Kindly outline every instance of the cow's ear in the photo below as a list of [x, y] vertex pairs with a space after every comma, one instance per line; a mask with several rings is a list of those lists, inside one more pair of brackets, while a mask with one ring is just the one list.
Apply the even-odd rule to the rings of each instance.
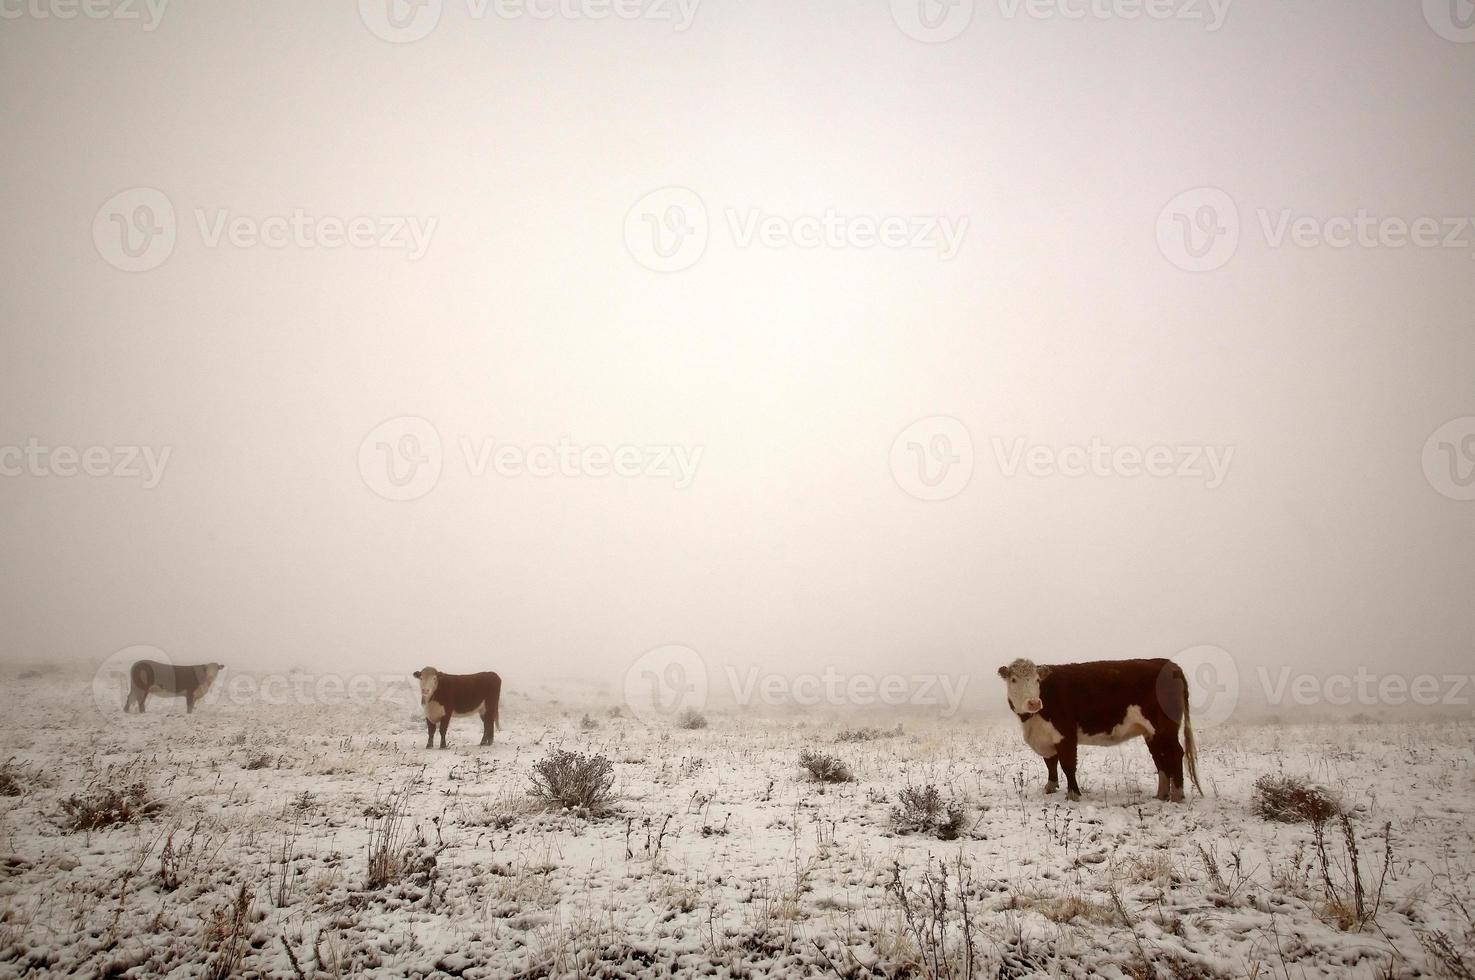
[[421, 671], [418, 670], [413, 673], [413, 677], [417, 679], [421, 677]]
[[1043, 680], [1049, 676], [1052, 670], [1052, 668], [1048, 666], [1039, 666], [1037, 669], [1037, 675], [1040, 680]]
[[1007, 679], [1009, 675], [1009, 668], [1006, 666], [1000, 666], [997, 671], [998, 676], [1001, 678]]

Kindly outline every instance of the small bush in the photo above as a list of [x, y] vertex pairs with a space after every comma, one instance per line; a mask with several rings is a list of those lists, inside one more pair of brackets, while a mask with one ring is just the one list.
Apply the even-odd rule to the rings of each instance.
[[588, 755], [559, 749], [554, 751], [533, 766], [531, 795], [545, 805], [583, 812], [591, 816], [604, 815], [612, 809], [613, 764], [603, 755]]
[[17, 797], [25, 794], [29, 788], [41, 784], [39, 774], [31, 767], [11, 759], [0, 765], [0, 797]]
[[838, 757], [813, 751], [806, 748], [799, 753], [799, 764], [813, 780], [826, 783], [847, 783], [853, 781], [854, 777], [847, 764]]
[[270, 754], [263, 752], [258, 753], [249, 753], [243, 765], [246, 770], [258, 770], [267, 768], [272, 765], [273, 760]]
[[585, 713], [580, 720], [580, 728], [585, 731], [589, 731], [596, 730], [599, 726], [599, 722], [587, 713]]
[[120, 786], [94, 786], [84, 793], [73, 795], [61, 801], [61, 823], [64, 829], [72, 832], [96, 830], [137, 821], [152, 815], [162, 809], [162, 803], [154, 799], [148, 786], [143, 780], [134, 780]]
[[1289, 823], [1307, 822], [1319, 825], [1341, 813], [1341, 806], [1337, 799], [1329, 790], [1309, 783], [1304, 779], [1278, 774], [1267, 774], [1258, 778], [1253, 787], [1251, 808], [1253, 812], [1267, 820]]
[[410, 844], [408, 821], [408, 802], [417, 779], [413, 776], [398, 792], [391, 791], [385, 803], [366, 811], [375, 822], [370, 828], [368, 847], [368, 863], [367, 886], [372, 891], [403, 879], [408, 870]]
[[690, 730], [704, 729], [708, 727], [708, 720], [704, 714], [693, 708], [687, 708], [678, 714], [675, 720], [676, 728]]
[[836, 737], [836, 742], [843, 743], [866, 742], [900, 736], [903, 732], [902, 724], [898, 723], [893, 729], [882, 729], [871, 727], [865, 727], [854, 729], [846, 729], [839, 732]]
[[930, 833], [943, 840], [954, 840], [962, 833], [965, 816], [963, 804], [955, 800], [946, 800], [933, 784], [922, 787], [907, 786], [898, 793], [898, 802], [892, 813], [895, 827], [898, 833]]

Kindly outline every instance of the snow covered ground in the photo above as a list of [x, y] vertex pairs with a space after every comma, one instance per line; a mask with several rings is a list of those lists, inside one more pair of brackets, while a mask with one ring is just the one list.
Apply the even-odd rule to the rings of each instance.
[[[843, 728], [895, 725], [887, 716], [767, 718], [712, 712], [708, 728], [688, 731], [610, 715], [618, 695], [508, 687], [497, 744], [479, 749], [476, 718], [453, 722], [449, 751], [427, 751], [410, 687], [318, 704], [261, 705], [216, 698], [186, 717], [183, 702], [153, 698], [144, 716], [95, 706], [88, 679], [54, 674], [7, 680], [3, 692], [4, 796], [0, 831], [0, 974], [341, 976], [803, 976], [1109, 976], [1207, 977], [1430, 976], [1475, 962], [1470, 946], [1475, 899], [1475, 727], [1457, 722], [1212, 728], [1199, 733], [1205, 797], [1178, 806], [1153, 800], [1156, 780], [1142, 745], [1082, 750], [1083, 802], [1043, 796], [1044, 769], [1007, 718], [916, 723], [867, 741], [836, 741]], [[615, 764], [615, 813], [596, 819], [531, 806], [530, 767], [556, 748], [603, 754]], [[1320, 847], [1309, 824], [1268, 823], [1250, 812], [1252, 781], [1275, 771], [1310, 778], [1337, 791], [1349, 807], [1363, 907], [1342, 825], [1329, 824]], [[931, 784], [964, 806], [963, 834], [956, 840], [896, 832], [892, 813], [903, 789]], [[101, 791], [135, 786], [132, 820], [92, 831], [65, 828]], [[389, 851], [388, 881], [369, 888], [371, 838], [402, 808], [404, 839]], [[796, 764], [803, 748], [835, 754], [853, 770], [854, 782], [816, 784]]]

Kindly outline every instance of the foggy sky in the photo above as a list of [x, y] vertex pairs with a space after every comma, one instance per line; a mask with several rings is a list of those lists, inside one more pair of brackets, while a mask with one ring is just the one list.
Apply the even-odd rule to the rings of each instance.
[[[686, 31], [657, 20], [470, 17], [465, 0], [449, 0], [429, 37], [406, 44], [376, 38], [353, 3], [173, 2], [158, 22], [37, 17], [29, 0], [0, 21], [4, 289], [0, 291], [0, 445], [169, 447], [161, 480], [20, 475], [0, 478], [0, 659], [97, 661], [130, 644], [155, 644], [181, 662], [397, 666], [614, 675], [645, 649], [680, 642], [720, 661], [784, 668], [991, 670], [1019, 655], [1047, 661], [1168, 655], [1196, 644], [1220, 644], [1244, 664], [1468, 666], [1475, 641], [1475, 504], [1438, 493], [1420, 463], [1427, 437], [1448, 420], [1475, 414], [1475, 248], [1271, 247], [1258, 214], [1475, 217], [1475, 45], [1441, 38], [1417, 4], [1235, 3], [1218, 31], [1198, 21], [1014, 16], [987, 0], [958, 38], [931, 44], [907, 36], [886, 2], [705, 1]], [[961, 250], [768, 247], [735, 241], [727, 214], [820, 215], [966, 217]], [[992, 441], [1063, 447], [1107, 445], [1234, 447], [1223, 485], [1179, 478], [1004, 475]], [[701, 447], [695, 479], [469, 474], [460, 439], [498, 444]], [[209, 246], [196, 217], [292, 215], [434, 217], [428, 249]], [[360, 445], [377, 425], [402, 415], [428, 419], [445, 444], [440, 482], [416, 501], [383, 500], [359, 473]], [[626, 216], [650, 192], [675, 185], [699, 194], [712, 224], [705, 254], [689, 269], [655, 272], [626, 248]], [[1243, 225], [1237, 253], [1221, 269], [1185, 272], [1159, 251], [1156, 224], [1174, 196], [1204, 186], [1229, 193]], [[109, 265], [92, 239], [95, 216], [115, 193], [157, 188], [177, 212], [177, 245], [162, 266], [132, 274]], [[917, 500], [892, 476], [891, 444], [914, 421], [955, 418], [972, 437], [972, 480], [950, 500]]]

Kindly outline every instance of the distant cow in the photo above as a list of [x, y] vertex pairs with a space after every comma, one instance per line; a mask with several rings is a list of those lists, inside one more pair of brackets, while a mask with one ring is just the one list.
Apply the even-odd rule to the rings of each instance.
[[465, 675], [443, 673], [432, 667], [426, 667], [413, 674], [419, 680], [427, 727], [427, 748], [433, 748], [435, 731], [439, 726], [440, 748], [446, 748], [446, 735], [452, 716], [480, 713], [483, 723], [483, 736], [479, 745], [491, 745], [494, 740], [494, 729], [499, 726], [498, 720], [501, 680], [496, 672], [483, 672]]
[[192, 713], [195, 703], [204, 698], [223, 665], [218, 663], [178, 666], [147, 660], [142, 660], [134, 663], [130, 670], [130, 690], [125, 702], [125, 714], [134, 703], [143, 714], [148, 694], [155, 694], [174, 697], [183, 696], [186, 700], [187, 713]]
[[[1057, 764], [1065, 771], [1069, 800], [1081, 798], [1076, 778], [1077, 745], [1115, 745], [1140, 735], [1146, 742], [1158, 771], [1157, 799], [1184, 800], [1184, 759], [1195, 789], [1202, 795], [1196, 768], [1196, 748], [1191, 724], [1187, 680], [1180, 667], [1168, 659], [1151, 659], [1038, 666], [1028, 659], [1018, 659], [997, 672], [1007, 683], [1008, 702], [1020, 721], [1026, 744], [1044, 759], [1048, 770], [1047, 794], [1058, 791]], [[1183, 726], [1183, 746], [1177, 740], [1180, 718]]]

